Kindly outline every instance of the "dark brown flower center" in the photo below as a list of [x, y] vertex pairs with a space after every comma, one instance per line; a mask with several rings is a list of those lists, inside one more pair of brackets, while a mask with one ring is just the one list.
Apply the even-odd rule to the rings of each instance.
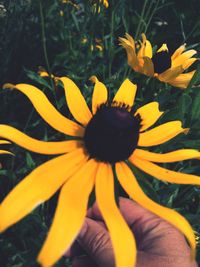
[[160, 51], [162, 52], [157, 52], [152, 58], [153, 63], [154, 67], [154, 72], [159, 74], [163, 72], [169, 68], [171, 67], [171, 57], [168, 52], [169, 51]]
[[115, 163], [127, 159], [133, 152], [137, 146], [139, 135], [140, 121], [141, 121], [139, 116], [134, 116], [124, 107], [118, 107], [114, 106], [102, 105], [97, 111], [86, 127], [84, 139], [86, 149], [88, 153], [91, 157], [104, 162]]

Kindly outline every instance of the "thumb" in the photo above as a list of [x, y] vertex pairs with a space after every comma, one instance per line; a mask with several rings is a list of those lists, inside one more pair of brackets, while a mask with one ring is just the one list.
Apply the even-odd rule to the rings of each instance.
[[108, 231], [99, 223], [89, 218], [86, 218], [83, 226], [77, 238], [78, 242], [99, 267], [114, 267], [115, 265], [114, 260], [114, 256], [110, 239]]

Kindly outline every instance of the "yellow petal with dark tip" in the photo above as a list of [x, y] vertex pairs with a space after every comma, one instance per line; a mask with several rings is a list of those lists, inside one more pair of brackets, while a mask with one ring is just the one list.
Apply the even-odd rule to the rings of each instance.
[[99, 82], [99, 81], [96, 76], [93, 76], [90, 78], [95, 84], [92, 99], [92, 110], [93, 114], [95, 114], [97, 110], [98, 107], [103, 104], [107, 102], [108, 96], [107, 88], [106, 87], [103, 83]]
[[115, 201], [114, 188], [114, 179], [112, 171], [112, 167], [108, 164], [104, 163], [99, 163], [96, 179], [96, 197], [97, 203], [105, 222], [109, 232], [113, 248], [115, 259], [115, 267], [131, 267], [135, 266], [136, 258], [136, 247], [135, 240], [132, 233], [129, 228], [122, 216], [119, 210]]
[[153, 201], [145, 195], [143, 191], [137, 181], [135, 177], [129, 168], [125, 163], [117, 163], [116, 166], [116, 170], [118, 179], [120, 183], [128, 195], [135, 201], [140, 205], [155, 214], [167, 221], [181, 231], [186, 237], [191, 247], [191, 252], [193, 259], [195, 256], [196, 244], [194, 232], [192, 228], [186, 219], [177, 212], [171, 209], [162, 206]]
[[92, 115], [90, 111], [84, 98], [79, 89], [74, 82], [70, 79], [66, 77], [63, 77], [59, 79], [63, 82], [67, 103], [70, 111], [74, 118], [83, 125], [86, 126], [92, 117]]
[[143, 171], [156, 178], [162, 181], [179, 184], [191, 184], [200, 185], [200, 176], [193, 175], [191, 174], [187, 174], [179, 172], [172, 171], [161, 167], [151, 162], [135, 157], [131, 157], [130, 159], [129, 157], [130, 162]]
[[146, 147], [151, 146], [158, 145], [168, 141], [176, 136], [181, 133], [187, 133], [188, 131], [187, 127], [186, 129], [182, 128], [182, 123], [179, 121], [170, 121], [172, 122], [168, 122], [156, 127], [148, 131], [141, 133], [140, 132], [138, 144], [139, 146], [143, 146]]
[[136, 111], [135, 115], [139, 114], [141, 118], [141, 125], [140, 131], [143, 131], [152, 126], [160, 117], [160, 116], [164, 113], [159, 110], [159, 103], [157, 102], [151, 102], [141, 107]]
[[65, 134], [75, 136], [83, 136], [84, 132], [84, 130], [81, 126], [74, 122], [68, 119], [58, 112], [55, 108], [49, 101], [43, 92], [35, 87], [31, 85], [25, 84], [18, 84], [14, 86], [5, 84], [3, 88], [10, 88], [16, 89], [18, 90], [27, 96], [32, 103], [34, 107], [40, 115], [50, 126], [59, 131]]
[[43, 141], [38, 140], [31, 137], [18, 130], [13, 127], [6, 125], [0, 125], [0, 136], [9, 140], [24, 148], [37, 153], [45, 154], [49, 155], [54, 154], [60, 154], [69, 152], [73, 150], [74, 150], [82, 145], [81, 141], [72, 140], [66, 141], [49, 142]]
[[33, 210], [37, 206], [50, 198], [63, 184], [65, 182], [84, 164], [87, 158], [84, 153], [82, 149], [78, 149], [68, 154], [60, 156], [45, 163], [38, 167], [33, 171], [26, 177], [9, 193], [0, 206], [0, 232], [4, 231], [4, 230], [21, 219]]
[[118, 90], [113, 100], [113, 102], [115, 102], [127, 105], [127, 106], [132, 107], [132, 106], [134, 102], [135, 97], [137, 89], [137, 86], [134, 84], [128, 79], [126, 79], [122, 84]]
[[49, 232], [46, 240], [39, 254], [38, 258], [38, 262], [44, 267], [49, 267], [55, 264], [63, 255], [70, 246], [78, 234], [83, 224], [87, 211], [88, 199], [94, 185], [94, 180], [97, 167], [97, 163], [93, 160], [90, 160], [74, 175], [64, 184], [61, 190], [54, 218]]
[[176, 87], [183, 88], [187, 88], [187, 87], [191, 80], [193, 76], [196, 71], [195, 69], [194, 71], [193, 71], [186, 73], [181, 74], [177, 77], [174, 79], [170, 81], [170, 84]]
[[136, 149], [130, 158], [134, 158], [135, 157], [145, 160], [155, 162], [165, 163], [168, 162], [174, 162], [192, 159], [200, 159], [200, 152], [196, 150], [192, 149], [182, 149], [166, 153], [162, 154], [163, 153], [155, 153], [147, 151], [140, 149]]

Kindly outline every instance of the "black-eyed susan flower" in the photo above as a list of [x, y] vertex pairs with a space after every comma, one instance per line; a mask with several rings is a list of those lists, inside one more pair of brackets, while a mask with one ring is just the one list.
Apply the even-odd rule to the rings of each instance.
[[[187, 133], [188, 129], [182, 128], [180, 121], [171, 121], [149, 129], [162, 115], [157, 102], [151, 102], [135, 110], [134, 103], [137, 87], [127, 79], [121, 85], [113, 100], [109, 103], [107, 88], [95, 77], [91, 77], [95, 83], [92, 99], [92, 113], [88, 107], [79, 89], [73, 81], [65, 76], [59, 79], [63, 83], [68, 107], [75, 120], [70, 120], [59, 113], [40, 90], [33, 86], [26, 84], [18, 84], [13, 87], [27, 96], [43, 119], [56, 130], [69, 136], [77, 137], [77, 140], [69, 140], [54, 142], [39, 141], [8, 125], [0, 125], [0, 136], [14, 142], [24, 148], [34, 152], [50, 155], [59, 155], [38, 167], [21, 181], [8, 195], [0, 206], [0, 228], [1, 232], [24, 217], [40, 204], [49, 199], [60, 188], [60, 194], [54, 218], [45, 242], [38, 256], [39, 263], [44, 267], [52, 266], [64, 253], [70, 246], [78, 234], [83, 224], [87, 209], [88, 201], [91, 191], [95, 188], [97, 202], [110, 234], [117, 267], [134, 267], [136, 260], [136, 246], [134, 237], [119, 210], [115, 201], [113, 168], [115, 168], [118, 180], [129, 196], [141, 205], [169, 222], [180, 230], [186, 237], [191, 247], [192, 253], [194, 255], [196, 243], [193, 231], [187, 220], [174, 210], [162, 206], [147, 197], [144, 193], [127, 163], [132, 164], [143, 171], [162, 181], [181, 184], [195, 184], [200, 185], [200, 177], [193, 175], [172, 171], [159, 166], [154, 163], [172, 162], [191, 159], [200, 157], [200, 152], [192, 149], [182, 149], [163, 154], [159, 154], [147, 151], [145, 147], [159, 145], [182, 133]], [[4, 87], [10, 88], [10, 85]]]
[[156, 52], [153, 56], [152, 46], [150, 42], [146, 38], [145, 34], [142, 34], [142, 42], [139, 42], [139, 48], [137, 51], [134, 39], [128, 34], [125, 35], [126, 38], [119, 38], [121, 45], [126, 49], [127, 55], [128, 63], [134, 71], [139, 72], [145, 75], [156, 78], [162, 82], [168, 83], [176, 87], [183, 88], [187, 87], [195, 72], [195, 70], [185, 73], [185, 70], [189, 68], [197, 59], [192, 57], [198, 52], [193, 49], [186, 51], [184, 50], [186, 49], [185, 44], [180, 46], [171, 56], [168, 50], [167, 44], [163, 44]]

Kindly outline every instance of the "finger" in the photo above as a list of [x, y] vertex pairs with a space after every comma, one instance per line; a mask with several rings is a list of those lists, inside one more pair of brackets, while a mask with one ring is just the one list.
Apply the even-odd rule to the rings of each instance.
[[[132, 230], [135, 236], [137, 244], [138, 250], [148, 251], [152, 253], [157, 253], [160, 255], [182, 255], [184, 250], [185, 255], [189, 255], [190, 251], [188, 246], [183, 235], [175, 228], [173, 226], [154, 214], [139, 205], [135, 202], [129, 199], [125, 198], [120, 198], [119, 201], [120, 210], [124, 218], [129, 226]], [[95, 203], [90, 210], [90, 214], [93, 219], [103, 220], [102, 216], [100, 212], [96, 203]], [[168, 249], [166, 251], [166, 245]]]
[[101, 267], [113, 267], [115, 266], [114, 261], [114, 257], [111, 242], [107, 230], [102, 226], [96, 222], [89, 218], [86, 218], [84, 225], [79, 234], [77, 239], [79, 243], [86, 251], [91, 258]]

